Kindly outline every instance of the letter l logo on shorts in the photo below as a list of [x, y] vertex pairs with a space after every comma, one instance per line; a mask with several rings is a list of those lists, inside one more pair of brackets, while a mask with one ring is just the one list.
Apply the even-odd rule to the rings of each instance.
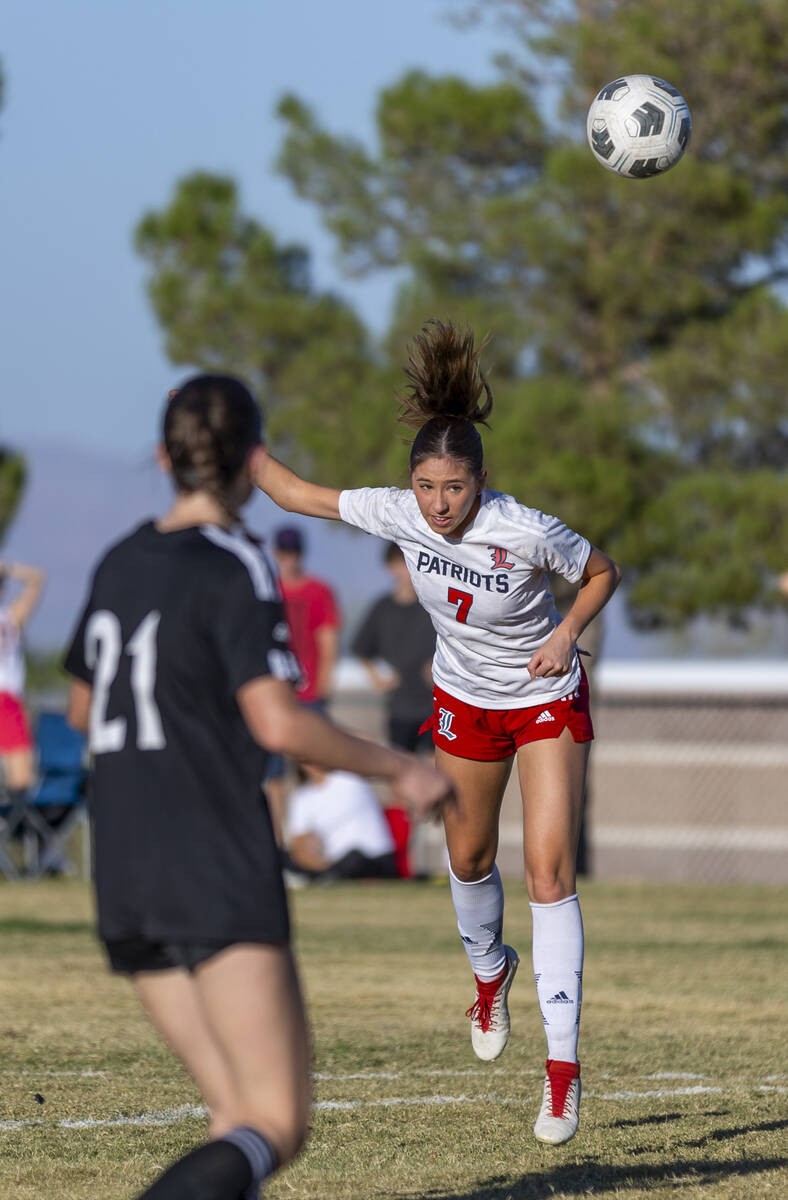
[[451, 731], [451, 727], [455, 714], [446, 708], [439, 708], [439, 715], [440, 718], [439, 723], [438, 734], [444, 736], [450, 740], [455, 740], [457, 735]]

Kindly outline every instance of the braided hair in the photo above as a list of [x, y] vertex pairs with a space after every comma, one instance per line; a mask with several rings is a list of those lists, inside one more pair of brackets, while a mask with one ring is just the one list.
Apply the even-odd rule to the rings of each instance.
[[251, 449], [262, 441], [263, 429], [260, 409], [248, 389], [238, 380], [230, 376], [206, 374], [190, 378], [171, 397], [163, 415], [163, 441], [172, 466], [172, 475], [178, 491], [188, 493], [202, 490], [213, 497], [233, 520], [238, 519], [232, 495], [233, 487]]
[[493, 395], [478, 360], [489, 339], [485, 337], [477, 349], [474, 345], [474, 335], [470, 329], [459, 330], [449, 322], [430, 320], [409, 346], [409, 358], [405, 373], [408, 383], [400, 397], [401, 405], [399, 421], [419, 430], [411, 445], [410, 472], [427, 458], [448, 456], [464, 462], [478, 476], [483, 468], [483, 446], [476, 424], [488, 425], [487, 419], [493, 407]]

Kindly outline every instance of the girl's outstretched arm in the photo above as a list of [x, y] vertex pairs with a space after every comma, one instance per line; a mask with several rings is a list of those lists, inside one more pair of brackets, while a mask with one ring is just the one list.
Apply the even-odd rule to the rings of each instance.
[[340, 520], [339, 503], [340, 490], [314, 484], [302, 479], [268, 453], [264, 447], [255, 448], [249, 464], [252, 482], [284, 510], [308, 516]]
[[382, 779], [389, 783], [396, 798], [406, 806], [411, 806], [417, 819], [425, 819], [437, 814], [441, 807], [455, 804], [453, 785], [447, 776], [416, 755], [386, 747], [375, 742], [346, 732], [318, 713], [310, 710], [298, 702], [291, 684], [267, 675], [246, 682], [236, 694], [241, 713], [251, 734], [259, 744], [271, 751], [288, 755], [330, 771], [345, 770], [370, 778]]
[[0, 562], [0, 574], [10, 579], [17, 581], [23, 585], [21, 591], [9, 606], [9, 613], [17, 629], [21, 630], [25, 625], [32, 614], [41, 596], [46, 578], [45, 572], [40, 568], [14, 563]]

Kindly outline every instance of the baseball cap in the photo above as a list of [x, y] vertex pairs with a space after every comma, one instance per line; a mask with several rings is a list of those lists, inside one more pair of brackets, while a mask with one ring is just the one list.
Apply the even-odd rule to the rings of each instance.
[[277, 549], [287, 551], [292, 551], [300, 553], [303, 551], [303, 538], [300, 530], [294, 527], [284, 527], [276, 531], [274, 540], [274, 544]]

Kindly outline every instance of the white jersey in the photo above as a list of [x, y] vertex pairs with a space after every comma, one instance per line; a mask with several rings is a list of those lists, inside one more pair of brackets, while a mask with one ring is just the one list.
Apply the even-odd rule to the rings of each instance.
[[326, 858], [332, 865], [354, 849], [372, 859], [394, 852], [393, 838], [374, 791], [366, 780], [348, 772], [337, 771], [329, 773], [320, 783], [308, 783], [295, 789], [288, 802], [287, 833], [289, 838], [310, 833], [316, 834], [321, 840]]
[[0, 609], [0, 691], [21, 698], [24, 691], [25, 679], [25, 665], [19, 629], [8, 610]]
[[478, 514], [459, 540], [433, 531], [421, 514], [414, 491], [394, 488], [365, 488], [340, 492], [339, 513], [345, 522], [397, 543], [403, 552], [419, 601], [430, 615], [438, 637], [432, 669], [435, 684], [453, 696], [476, 707], [501, 710], [548, 703], [576, 690], [581, 678], [577, 654], [570, 672], [558, 678], [530, 678], [526, 666], [535, 651], [547, 640], [560, 621], [546, 575], [553, 570], [572, 583], [579, 583], [591, 549], [590, 543], [555, 518], [520, 504], [513, 497], [484, 489]]

